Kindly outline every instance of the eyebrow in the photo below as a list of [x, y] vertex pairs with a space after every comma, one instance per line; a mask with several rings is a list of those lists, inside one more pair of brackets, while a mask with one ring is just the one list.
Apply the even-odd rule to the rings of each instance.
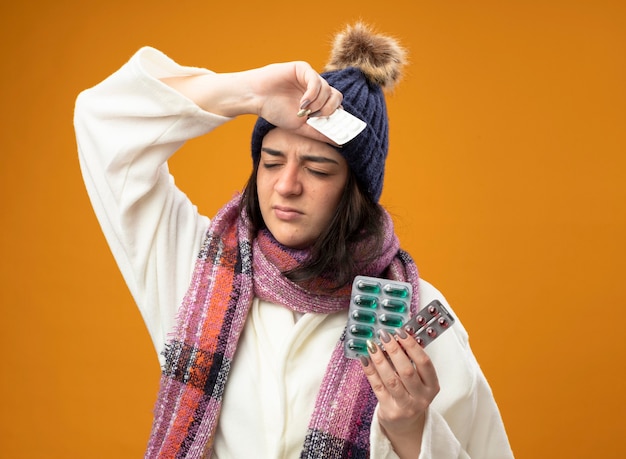
[[[302, 160], [311, 162], [320, 163], [328, 163], [339, 164], [339, 162], [334, 159], [327, 157], [323, 156], [309, 155], [304, 155], [300, 157]], [[285, 157], [285, 154], [281, 151], [272, 149], [270, 148], [264, 147], [260, 150], [272, 156], [281, 157]]]

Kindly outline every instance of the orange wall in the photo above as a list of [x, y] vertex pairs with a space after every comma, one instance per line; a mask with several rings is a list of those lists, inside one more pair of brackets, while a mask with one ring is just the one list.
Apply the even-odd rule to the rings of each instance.
[[[140, 45], [153, 44], [184, 64], [203, 66], [219, 71], [237, 70], [276, 61], [305, 58], [321, 70], [332, 34], [346, 22], [359, 17], [400, 38], [410, 48], [412, 65], [390, 102], [392, 129], [391, 151], [383, 200], [396, 218], [398, 234], [417, 260], [423, 276], [442, 290], [470, 331], [473, 348], [496, 394], [517, 458], [625, 457], [624, 435], [626, 342], [619, 331], [625, 321], [626, 197], [626, 4], [620, 0], [518, 1], [446, 0], [286, 2], [126, 1], [89, 2], [70, 0], [62, 2], [4, 2], [0, 8], [2, 150], [0, 154], [0, 189], [2, 194], [0, 346], [3, 352], [0, 374], [0, 456], [11, 458], [140, 458], [148, 435], [160, 370], [146, 331], [104, 242], [79, 176], [72, 125], [73, 102], [78, 92], [114, 72]], [[248, 140], [252, 119], [237, 120], [211, 136], [190, 142], [171, 164], [179, 184], [209, 215], [242, 184], [249, 169]]]

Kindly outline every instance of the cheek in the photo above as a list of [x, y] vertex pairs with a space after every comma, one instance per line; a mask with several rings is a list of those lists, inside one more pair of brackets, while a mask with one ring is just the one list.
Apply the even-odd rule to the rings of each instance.
[[319, 202], [319, 206], [322, 214], [327, 222], [331, 220], [335, 214], [345, 190], [342, 188], [338, 190], [333, 190], [333, 192], [325, 194]]
[[323, 187], [324, 195], [323, 199], [327, 208], [329, 214], [333, 215], [343, 196], [347, 193], [346, 184], [347, 180], [348, 180], [346, 175], [340, 179], [331, 183], [330, 186], [328, 184]]
[[261, 205], [266, 198], [267, 194], [267, 179], [260, 170], [257, 174], [256, 182], [257, 196]]

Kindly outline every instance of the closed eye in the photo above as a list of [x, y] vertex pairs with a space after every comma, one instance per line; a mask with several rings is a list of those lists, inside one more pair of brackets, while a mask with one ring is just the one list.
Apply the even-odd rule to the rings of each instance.
[[273, 163], [263, 162], [262, 164], [263, 168], [267, 169], [271, 169], [279, 166], [283, 164], [281, 163]]
[[322, 177], [326, 177], [331, 175], [331, 174], [325, 171], [322, 171], [314, 169], [307, 167], [306, 169], [312, 174], [316, 176]]
[[[333, 176], [335, 167], [340, 165], [335, 159], [322, 155], [301, 155], [298, 160], [301, 162], [301, 167], [312, 175], [322, 178]], [[270, 148], [264, 147], [261, 150], [262, 154], [261, 161], [261, 165], [264, 169], [269, 170], [285, 165], [286, 159], [286, 155], [281, 151]]]

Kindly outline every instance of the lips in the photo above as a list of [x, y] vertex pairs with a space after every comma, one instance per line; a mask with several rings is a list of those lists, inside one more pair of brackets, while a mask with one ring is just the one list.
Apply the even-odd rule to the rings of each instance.
[[279, 220], [288, 221], [294, 220], [298, 218], [304, 214], [302, 212], [294, 208], [286, 206], [279, 206], [277, 205], [272, 207], [275, 215]]

